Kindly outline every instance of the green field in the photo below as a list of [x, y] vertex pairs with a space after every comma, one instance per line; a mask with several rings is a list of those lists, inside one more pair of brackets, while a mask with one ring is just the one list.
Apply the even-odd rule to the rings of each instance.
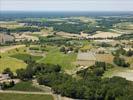
[[11, 55], [10, 57], [17, 58], [17, 59], [25, 61], [26, 60], [31, 58], [31, 59], [36, 61], [42, 58], [42, 56], [35, 56], [28, 54], [22, 54], [18, 53], [18, 54]]
[[2, 72], [5, 68], [9, 68], [14, 72], [17, 70], [15, 69], [24, 68], [28, 65], [26, 64], [22, 61], [14, 58], [8, 57], [3, 57], [1, 58], [0, 59], [0, 72]]
[[76, 60], [77, 54], [73, 53], [67, 54], [65, 54], [59, 51], [60, 50], [56, 47], [55, 47], [51, 48], [51, 49], [48, 53], [45, 58], [39, 61], [40, 63], [44, 63], [57, 64], [61, 65], [63, 69], [71, 69], [75, 67], [75, 65], [73, 64]]
[[46, 95], [34, 94], [19, 94], [11, 93], [13, 94], [9, 93], [0, 93], [0, 100], [55, 100], [52, 98], [54, 97], [50, 95]]
[[33, 86], [31, 81], [25, 81], [23, 82], [23, 81], [18, 83], [13, 87], [8, 89], [8, 90], [12, 90], [25, 91], [29, 91], [36, 92], [40, 92], [41, 90]]
[[26, 47], [21, 47], [23, 48], [18, 48], [18, 52], [16, 49], [9, 50], [11, 51], [7, 51], [4, 53], [0, 53], [1, 58], [0, 59], [0, 72], [2, 72], [5, 68], [9, 68], [14, 72], [17, 70], [15, 69], [24, 68], [28, 65], [25, 63], [24, 62], [24, 61], [14, 58], [13, 58], [9, 56], [14, 55], [18, 53], [26, 53], [24, 52], [26, 49]]

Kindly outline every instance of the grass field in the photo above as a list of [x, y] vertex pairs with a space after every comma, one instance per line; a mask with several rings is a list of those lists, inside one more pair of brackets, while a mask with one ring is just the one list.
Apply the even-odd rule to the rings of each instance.
[[50, 95], [46, 95], [34, 94], [18, 94], [12, 93], [14, 94], [8, 93], [0, 93], [0, 100], [55, 100], [52, 98], [54, 97]]
[[2, 72], [5, 68], [9, 68], [14, 72], [17, 70], [15, 69], [24, 68], [28, 65], [25, 63], [24, 62], [24, 61], [14, 58], [10, 57], [12, 55], [19, 53], [25, 53], [26, 47], [21, 47], [17, 49], [18, 50], [14, 49], [10, 50], [3, 53], [0, 53], [1, 58], [0, 59], [0, 72]]
[[23, 82], [23, 81], [18, 83], [13, 87], [8, 89], [8, 90], [12, 90], [25, 91], [38, 92], [42, 91], [41, 90], [33, 86], [31, 81], [27, 81]]
[[59, 52], [59, 49], [56, 47], [54, 47], [52, 48], [51, 49], [48, 53], [45, 58], [39, 61], [40, 63], [44, 63], [57, 64], [61, 65], [63, 69], [70, 69], [75, 67], [76, 66], [72, 63], [76, 61], [77, 54], [74, 53], [66, 54]]
[[42, 58], [42, 56], [35, 56], [28, 54], [22, 54], [18, 53], [18, 54], [11, 55], [11, 57], [16, 58], [20, 60], [26, 61], [24, 60], [30, 59], [31, 56], [31, 59], [36, 61]]
[[14, 72], [17, 70], [15, 69], [24, 68], [26, 67], [26, 64], [22, 61], [14, 58], [8, 57], [4, 57], [0, 58], [0, 72], [2, 72], [5, 68], [9, 68]]

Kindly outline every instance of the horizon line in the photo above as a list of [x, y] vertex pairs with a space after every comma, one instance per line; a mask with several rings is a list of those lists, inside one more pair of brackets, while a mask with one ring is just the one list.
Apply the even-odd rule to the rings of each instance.
[[121, 11], [117, 10], [113, 11], [115, 10], [103, 11], [105, 10], [101, 11], [103, 10], [97, 11], [99, 10], [95, 11], [97, 10], [93, 11], [65, 11], [67, 10], [61, 11], [53, 11], [55, 10], [51, 11], [53, 10], [45, 11], [41, 11], [37, 10], [39, 11], [33, 10], [35, 11], [31, 10], [27, 11], [28, 10], [0, 10], [0, 12], [133, 12], [133, 10], [131, 11]]

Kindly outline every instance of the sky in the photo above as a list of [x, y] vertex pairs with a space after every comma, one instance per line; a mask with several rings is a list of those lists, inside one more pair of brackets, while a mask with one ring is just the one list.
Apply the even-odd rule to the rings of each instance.
[[0, 11], [133, 11], [133, 0], [0, 0]]

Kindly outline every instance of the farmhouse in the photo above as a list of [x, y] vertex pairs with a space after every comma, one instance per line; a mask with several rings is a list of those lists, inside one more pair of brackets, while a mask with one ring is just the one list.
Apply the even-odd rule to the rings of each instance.
[[5, 80], [9, 79], [10, 78], [8, 74], [0, 74], [0, 83]]
[[6, 34], [0, 34], [0, 43], [2, 44], [8, 42], [13, 42], [14, 41], [14, 37]]

